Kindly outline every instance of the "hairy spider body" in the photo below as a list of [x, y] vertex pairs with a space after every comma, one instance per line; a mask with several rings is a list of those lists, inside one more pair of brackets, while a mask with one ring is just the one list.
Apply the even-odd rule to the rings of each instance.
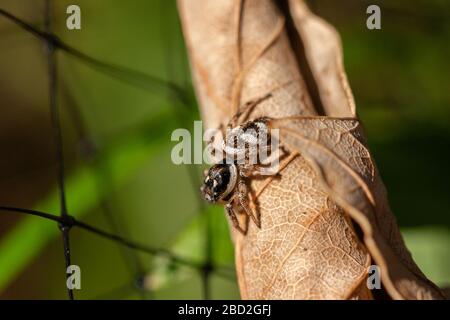
[[[249, 181], [256, 176], [269, 176], [265, 182], [269, 183], [280, 171], [296, 157], [297, 153], [293, 153], [284, 159], [283, 163], [279, 163], [281, 156], [285, 154], [284, 148], [281, 153], [278, 144], [278, 137], [269, 132], [270, 123], [273, 119], [262, 117], [251, 121], [247, 121], [250, 114], [255, 107], [262, 102], [272, 97], [270, 93], [257, 99], [248, 102], [233, 116], [226, 128], [226, 133], [222, 132], [222, 137], [226, 136], [218, 148], [212, 145], [217, 143], [213, 135], [208, 145], [212, 158], [217, 160], [213, 166], [204, 172], [205, 178], [201, 190], [203, 198], [210, 203], [217, 203], [224, 204], [227, 213], [234, 227], [245, 236], [248, 228], [248, 218], [250, 217], [258, 228], [262, 228], [259, 209], [256, 214], [249, 202], [254, 202], [258, 196], [250, 197], [249, 188]], [[237, 218], [236, 213], [245, 215], [245, 225], [243, 229]], [[216, 158], [216, 149], [223, 152], [221, 157]], [[267, 184], [259, 191], [263, 190]]]
[[244, 234], [247, 232], [247, 227], [241, 228], [234, 209], [238, 208], [237, 213], [243, 213], [250, 217], [259, 228], [260, 226], [260, 219], [253, 211], [249, 204], [250, 199], [248, 189], [249, 181], [250, 177], [259, 174], [259, 170], [264, 164], [260, 156], [261, 152], [270, 152], [270, 136], [266, 122], [267, 118], [261, 118], [233, 127], [233, 125], [239, 115], [238, 113], [232, 120], [228, 126], [225, 138], [222, 144], [222, 149], [225, 154], [221, 161], [205, 171], [205, 178], [201, 190], [204, 199], [211, 203], [218, 203], [225, 204], [225, 208], [233, 224], [237, 230]]

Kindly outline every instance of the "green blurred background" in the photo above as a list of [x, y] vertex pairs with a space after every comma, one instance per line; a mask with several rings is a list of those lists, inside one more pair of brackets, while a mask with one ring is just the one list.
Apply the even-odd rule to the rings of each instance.
[[[55, 0], [54, 5], [54, 30], [65, 42], [102, 61], [124, 66], [174, 82], [183, 89], [187, 103], [180, 104], [170, 92], [145, 84], [147, 91], [103, 73], [62, 52], [58, 52], [58, 98], [63, 126], [69, 212], [78, 218], [106, 230], [115, 230], [104, 210], [109, 206], [121, 233], [139, 242], [165, 248], [195, 261], [204, 261], [209, 254], [215, 265], [233, 267], [233, 253], [222, 208], [202, 206], [197, 189], [202, 168], [173, 165], [170, 159], [172, 129], [183, 127], [191, 129], [193, 121], [199, 118], [190, 79], [185, 50], [174, 1], [154, 0], [117, 0], [75, 1]], [[332, 1], [308, 1], [312, 9], [336, 26], [342, 36], [346, 69], [355, 97], [359, 114], [366, 127], [370, 146], [388, 188], [391, 205], [413, 256], [426, 275], [440, 286], [450, 285], [450, 167], [450, 86], [449, 75], [450, 5], [446, 0], [392, 1], [367, 2], [358, 0]], [[0, 204], [42, 210], [58, 214], [53, 138], [50, 122], [44, 43], [0, 16]], [[201, 273], [145, 254], [124, 250], [115, 243], [75, 228], [71, 232], [72, 262], [81, 267], [82, 290], [74, 292], [77, 299], [113, 298], [122, 299], [153, 298], [157, 299], [204, 298]], [[64, 263], [61, 237], [54, 223], [16, 214], [0, 212], [0, 299], [66, 299]], [[43, 28], [44, 2], [33, 0], [0, 0], [0, 7], [38, 27]], [[236, 283], [212, 273], [210, 280], [210, 298], [239, 298]], [[85, 124], [87, 133], [98, 149], [97, 155], [86, 162], [80, 151], [79, 124]], [[65, 27], [66, 9], [71, 3], [81, 6], [82, 30], [69, 31]], [[379, 4], [382, 14], [382, 30], [369, 31], [366, 27], [366, 9], [369, 4]], [[137, 290], [136, 278], [145, 274], [146, 293]]]

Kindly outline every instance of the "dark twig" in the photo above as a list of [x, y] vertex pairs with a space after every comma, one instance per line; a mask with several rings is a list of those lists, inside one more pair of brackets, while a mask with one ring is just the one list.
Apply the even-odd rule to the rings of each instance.
[[[63, 92], [66, 98], [66, 103], [70, 116], [71, 122], [73, 123], [80, 146], [81, 155], [85, 162], [93, 166], [95, 174], [94, 175], [97, 191], [101, 191], [103, 185], [112, 185], [111, 173], [107, 161], [100, 158], [96, 144], [93, 140], [90, 131], [86, 125], [80, 109], [67, 88], [63, 87]], [[125, 224], [120, 214], [117, 214], [117, 206], [112, 205], [102, 197], [100, 201], [101, 206], [101, 210], [110, 227], [112, 228], [113, 232], [121, 236], [127, 237], [127, 232]], [[142, 276], [144, 268], [138, 256], [135, 251], [128, 248], [124, 248], [121, 252], [124, 261], [129, 269], [134, 280]], [[147, 298], [149, 292], [142, 290], [138, 286], [134, 286], [139, 290], [139, 293], [143, 299]], [[109, 194], [109, 198], [115, 198], [113, 195]]]
[[72, 227], [78, 227], [81, 229], [85, 230], [102, 237], [116, 242], [127, 247], [134, 249], [153, 255], [162, 256], [176, 263], [197, 269], [201, 268], [201, 264], [178, 256], [173, 254], [167, 249], [151, 247], [122, 237], [108, 232], [80, 221], [69, 215], [65, 216], [58, 216], [39, 211], [8, 206], [0, 206], [0, 211], [24, 213], [25, 214], [36, 216], [57, 222], [61, 225], [71, 228]]
[[[59, 111], [57, 103], [57, 68], [56, 63], [55, 47], [53, 42], [47, 41], [46, 44], [48, 68], [49, 90], [49, 99], [51, 119], [53, 129], [56, 152], [57, 172], [58, 187], [60, 202], [60, 214], [63, 219], [67, 218], [68, 216], [65, 191], [64, 170], [64, 160], [62, 136], [62, 131], [60, 121]], [[63, 245], [66, 269], [71, 265], [70, 240], [69, 241], [70, 226], [60, 224], [60, 228], [63, 240]], [[52, 5], [51, 0], [45, 0], [45, 30], [49, 35], [51, 32], [51, 23]], [[74, 300], [73, 290], [67, 285], [68, 295], [70, 300]], [[66, 277], [70, 277], [67, 273]]]
[[105, 74], [115, 78], [121, 81], [142, 89], [158, 92], [162, 89], [167, 91], [174, 95], [184, 105], [189, 107], [189, 103], [185, 103], [188, 99], [183, 89], [175, 84], [148, 74], [126, 67], [110, 63], [107, 63], [86, 54], [64, 42], [55, 35], [49, 31], [42, 31], [28, 23], [18, 18], [5, 10], [0, 8], [0, 14], [35, 36], [43, 40], [47, 43], [52, 44], [53, 48], [57, 48], [78, 59], [82, 62], [92, 67]]

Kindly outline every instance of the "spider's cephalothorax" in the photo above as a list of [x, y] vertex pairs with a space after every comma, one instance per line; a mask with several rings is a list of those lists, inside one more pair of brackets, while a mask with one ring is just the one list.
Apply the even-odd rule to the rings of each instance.
[[203, 184], [201, 190], [203, 196], [205, 200], [211, 203], [215, 203], [222, 202], [226, 201], [228, 196], [232, 193], [236, 185], [237, 179], [237, 167], [233, 164], [227, 164], [217, 164], [213, 166], [206, 172], [206, 176]]

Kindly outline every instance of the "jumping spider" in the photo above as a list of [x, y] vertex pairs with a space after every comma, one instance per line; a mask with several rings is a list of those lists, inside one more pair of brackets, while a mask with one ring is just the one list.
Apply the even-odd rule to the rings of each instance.
[[[252, 108], [263, 100], [271, 96], [268, 95], [256, 101], [251, 102], [244, 107], [242, 112], [237, 114], [233, 117], [228, 125], [224, 140], [222, 143], [222, 149], [224, 152], [224, 156], [218, 163], [213, 165], [210, 169], [205, 171], [205, 178], [201, 190], [204, 199], [211, 203], [218, 203], [225, 204], [226, 211], [236, 229], [245, 235], [247, 231], [247, 223], [244, 229], [240, 226], [239, 221], [236, 216], [235, 208], [242, 209], [237, 212], [242, 212], [251, 218], [258, 227], [261, 227], [260, 217], [252, 209], [249, 204], [250, 199], [248, 189], [249, 179], [253, 176], [263, 175], [262, 170], [267, 169], [267, 165], [272, 161], [274, 153], [271, 149], [271, 138], [267, 124], [268, 118], [261, 118], [239, 125], [243, 120], [247, 118]], [[271, 153], [270, 156], [264, 159], [260, 158], [261, 150], [267, 154]], [[214, 143], [214, 139], [211, 139], [210, 145]]]

